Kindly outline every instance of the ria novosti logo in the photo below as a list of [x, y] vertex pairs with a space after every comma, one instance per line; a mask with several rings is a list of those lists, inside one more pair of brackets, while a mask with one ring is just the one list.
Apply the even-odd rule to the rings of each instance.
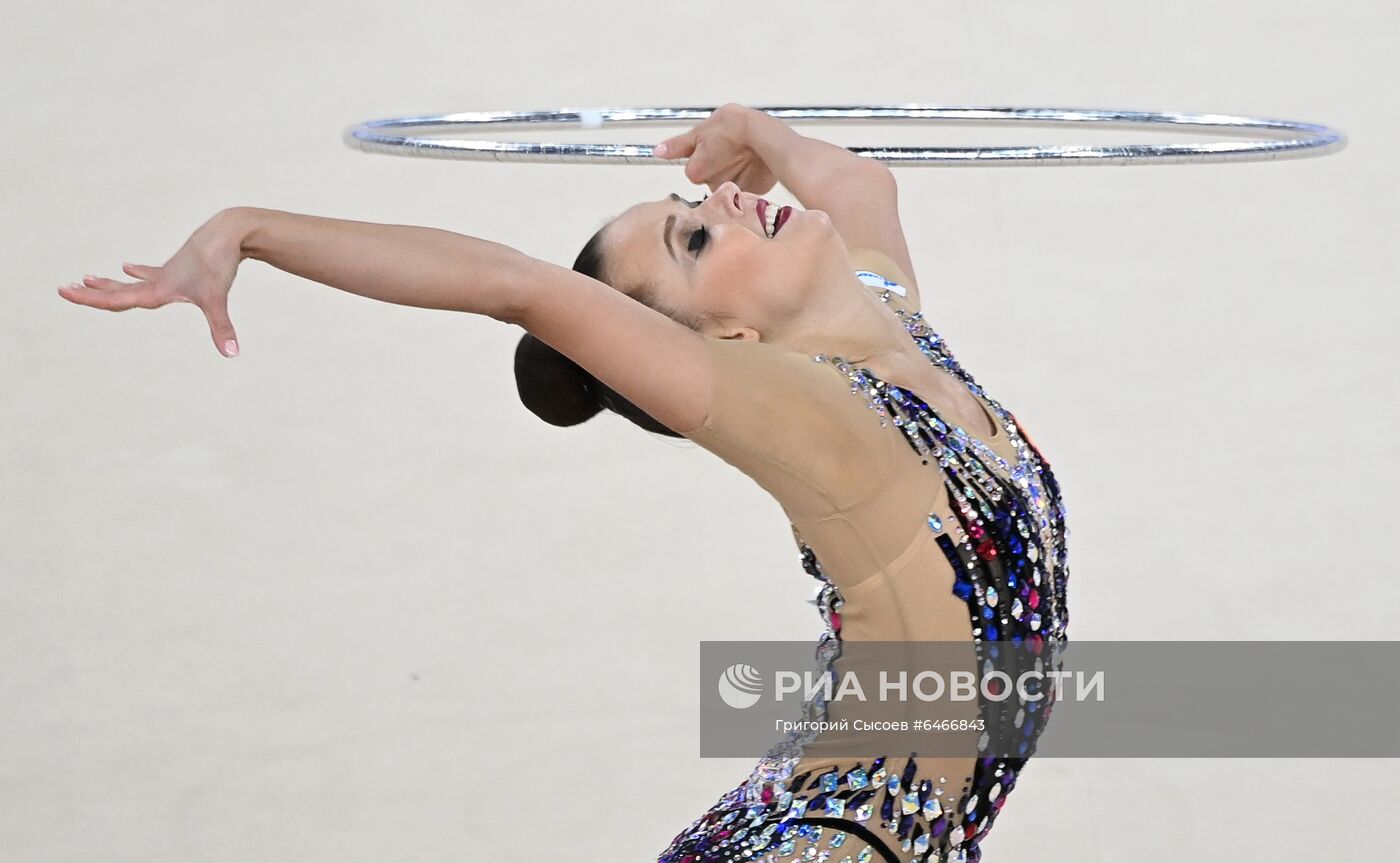
[[760, 673], [750, 665], [738, 663], [728, 667], [721, 675], [718, 681], [718, 691], [725, 704], [736, 709], [747, 709], [758, 702], [762, 693], [763, 685]]

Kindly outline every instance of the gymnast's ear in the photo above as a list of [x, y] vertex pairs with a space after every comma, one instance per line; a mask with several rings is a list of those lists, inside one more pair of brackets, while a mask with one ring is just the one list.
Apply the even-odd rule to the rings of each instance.
[[603, 409], [598, 397], [598, 383], [594, 377], [571, 359], [527, 332], [520, 340], [515, 351], [514, 368], [518, 394], [523, 404], [534, 414], [552, 425], [571, 426], [588, 420]]
[[722, 339], [746, 341], [760, 341], [760, 335], [757, 330], [749, 327], [732, 327], [718, 333], [717, 337]]

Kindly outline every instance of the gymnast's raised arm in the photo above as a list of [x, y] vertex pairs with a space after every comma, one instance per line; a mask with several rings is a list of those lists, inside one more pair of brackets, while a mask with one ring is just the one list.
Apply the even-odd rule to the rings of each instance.
[[162, 267], [128, 264], [122, 268], [135, 282], [95, 277], [59, 289], [60, 296], [74, 303], [111, 311], [158, 307], [175, 302], [192, 302], [204, 312], [216, 347], [226, 356], [238, 355], [238, 338], [228, 314], [227, 297], [241, 260], [251, 258], [343, 291], [395, 304], [473, 313], [520, 325], [567, 356], [643, 410], [678, 433], [694, 429], [704, 421], [711, 385], [703, 335], [591, 277], [544, 262], [505, 245], [439, 229], [334, 219], [259, 208], [236, 207], [219, 212], [196, 231]]

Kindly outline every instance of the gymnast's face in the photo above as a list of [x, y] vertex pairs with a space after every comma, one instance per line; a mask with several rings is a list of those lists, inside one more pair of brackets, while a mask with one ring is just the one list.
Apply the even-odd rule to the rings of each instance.
[[[650, 286], [653, 303], [704, 333], [717, 337], [758, 339], [781, 330], [804, 307], [809, 293], [824, 280], [845, 276], [849, 252], [824, 211], [795, 209], [771, 239], [759, 214], [759, 196], [741, 191], [733, 182], [725, 182], [701, 202], [687, 201], [676, 195], [635, 205], [614, 219], [603, 232], [603, 254], [610, 282], [621, 289], [643, 284]], [[764, 206], [776, 212], [778, 206], [766, 201]]]

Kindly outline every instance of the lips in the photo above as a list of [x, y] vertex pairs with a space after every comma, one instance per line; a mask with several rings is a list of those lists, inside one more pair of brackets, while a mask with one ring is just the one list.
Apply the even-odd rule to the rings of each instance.
[[[767, 236], [767, 222], [766, 215], [769, 202], [759, 197], [756, 204], [756, 212], [761, 230]], [[789, 206], [784, 206], [779, 209], [774, 225], [773, 236], [775, 238], [780, 228], [790, 219], [793, 209]]]
[[783, 206], [779, 211], [776, 218], [774, 230], [774, 236], [776, 236], [786, 222], [791, 218], [793, 211], [792, 207], [788, 206]]

